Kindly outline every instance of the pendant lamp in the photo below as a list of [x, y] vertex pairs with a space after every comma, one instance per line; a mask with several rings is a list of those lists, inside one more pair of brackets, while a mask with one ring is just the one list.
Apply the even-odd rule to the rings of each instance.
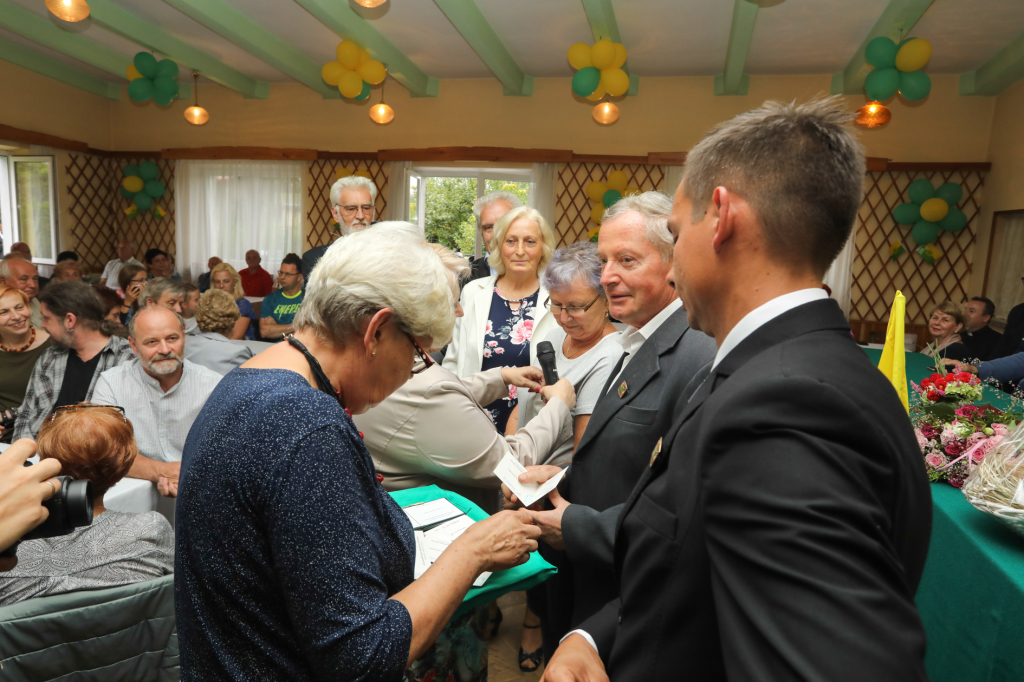
[[354, 0], [357, 4], [363, 7], [370, 8], [375, 8], [387, 2], [387, 0]]
[[610, 125], [618, 120], [620, 113], [618, 108], [613, 102], [600, 102], [594, 109], [592, 114], [595, 121], [603, 125]]
[[891, 111], [880, 102], [876, 101], [871, 101], [857, 110], [857, 115], [854, 123], [863, 127], [872, 128], [879, 127], [888, 123], [891, 119]]
[[85, 0], [46, 0], [45, 4], [49, 11], [55, 15], [59, 19], [70, 22], [77, 22], [85, 19], [90, 15], [90, 10], [89, 6]]
[[382, 86], [381, 90], [382, 98], [380, 103], [371, 107], [369, 114], [371, 120], [380, 125], [385, 125], [391, 122], [395, 116], [394, 110], [384, 102], [384, 85], [386, 81], [386, 75], [385, 80], [381, 82]]
[[208, 122], [209, 118], [209, 113], [203, 108], [198, 105], [198, 73], [193, 71], [194, 85], [194, 94], [195, 102], [193, 106], [187, 108], [184, 114], [186, 121], [193, 125], [200, 126]]

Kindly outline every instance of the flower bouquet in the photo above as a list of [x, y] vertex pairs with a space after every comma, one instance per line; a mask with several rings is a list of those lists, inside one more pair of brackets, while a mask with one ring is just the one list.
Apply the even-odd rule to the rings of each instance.
[[1024, 536], [1024, 424], [1020, 424], [1010, 431], [1000, 442], [973, 470], [962, 487], [963, 494], [973, 506], [996, 517]]

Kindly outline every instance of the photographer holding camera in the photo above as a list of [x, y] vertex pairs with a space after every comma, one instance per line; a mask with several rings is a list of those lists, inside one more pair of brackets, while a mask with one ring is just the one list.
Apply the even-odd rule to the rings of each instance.
[[[25, 461], [35, 453], [37, 444], [27, 439], [22, 439], [0, 454], [0, 551], [7, 549], [27, 533], [46, 520], [49, 511], [42, 504], [56, 492], [58, 483], [51, 478], [60, 473], [61, 465], [58, 460], [48, 460], [32, 467], [24, 467]], [[16, 558], [8, 559], [0, 559], [0, 572], [11, 570], [18, 563]]]

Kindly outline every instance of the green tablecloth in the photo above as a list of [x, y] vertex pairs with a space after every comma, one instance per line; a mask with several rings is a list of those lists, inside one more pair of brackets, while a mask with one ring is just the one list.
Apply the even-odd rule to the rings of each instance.
[[[542, 582], [555, 573], [556, 569], [535, 551], [526, 563], [503, 571], [493, 573], [482, 587], [471, 587], [455, 615], [459, 615], [480, 605], [488, 603], [509, 592], [528, 589]], [[397, 503], [403, 507], [444, 497], [475, 521], [479, 521], [488, 518], [488, 514], [472, 502], [457, 494], [432, 485], [389, 493]]]
[[[945, 483], [931, 484], [933, 503], [933, 528], [928, 558], [916, 600], [928, 638], [926, 665], [931, 682], [1024, 682], [1024, 540], [991, 516], [971, 507], [959, 490]], [[916, 382], [931, 374], [929, 357], [921, 354], [907, 353], [907, 378]], [[1006, 393], [986, 387], [986, 402], [998, 407], [1007, 406]], [[876, 365], [881, 351], [865, 350]]]

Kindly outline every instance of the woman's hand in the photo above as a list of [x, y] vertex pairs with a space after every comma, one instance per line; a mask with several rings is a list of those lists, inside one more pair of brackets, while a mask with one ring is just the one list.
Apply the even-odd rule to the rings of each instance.
[[134, 283], [129, 285], [125, 292], [124, 306], [129, 307], [136, 302], [142, 290], [143, 285], [139, 283]]
[[466, 542], [479, 557], [484, 571], [499, 571], [525, 563], [529, 557], [529, 553], [536, 551], [538, 547], [537, 540], [541, 533], [540, 529], [532, 525], [529, 513], [522, 511], [504, 511], [474, 524], [461, 535], [456, 542]]
[[502, 381], [507, 385], [514, 385], [520, 388], [526, 388], [532, 391], [539, 391], [544, 385], [544, 381], [543, 372], [538, 368], [531, 366], [524, 367], [503, 367], [501, 370]]
[[546, 402], [556, 397], [561, 399], [567, 406], [570, 411], [575, 407], [576, 397], [576, 393], [572, 384], [565, 378], [561, 378], [557, 383], [551, 386], [545, 386], [539, 392]]

